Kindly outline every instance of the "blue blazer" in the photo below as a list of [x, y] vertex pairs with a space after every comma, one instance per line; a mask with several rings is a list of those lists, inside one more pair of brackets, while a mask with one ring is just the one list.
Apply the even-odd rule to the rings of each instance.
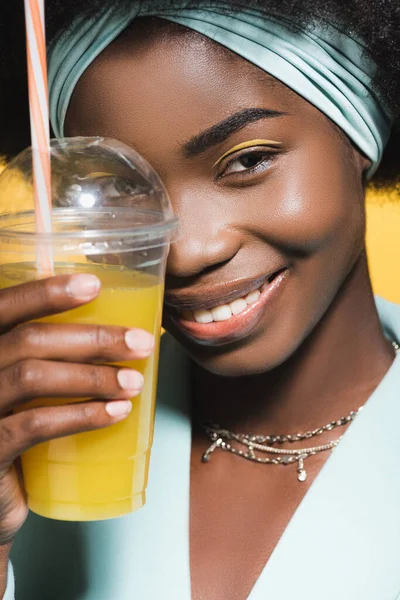
[[[15, 600], [190, 600], [189, 541], [189, 472], [191, 433], [188, 405], [190, 368], [186, 354], [170, 336], [163, 336], [158, 400], [147, 504], [137, 513], [109, 521], [86, 523], [70, 523], [47, 520], [31, 514], [14, 543], [12, 557], [15, 576]], [[400, 355], [388, 372], [357, 418], [348, 429], [338, 447], [333, 451], [291, 520], [247, 600], [264, 600], [273, 594], [284, 600], [400, 600]], [[378, 299], [378, 308], [385, 331], [390, 339], [400, 340], [400, 307]], [[11, 563], [5, 600], [14, 600], [14, 578]]]

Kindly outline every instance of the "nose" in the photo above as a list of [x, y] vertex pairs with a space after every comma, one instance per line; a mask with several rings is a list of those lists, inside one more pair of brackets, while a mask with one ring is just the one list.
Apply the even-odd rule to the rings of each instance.
[[206, 209], [202, 210], [201, 204], [196, 205], [192, 202], [191, 211], [186, 213], [175, 209], [175, 213], [180, 219], [180, 238], [171, 247], [167, 265], [167, 276], [175, 278], [182, 278], [193, 277], [218, 267], [232, 259], [240, 249], [241, 241], [239, 232], [231, 228], [214, 214], [207, 214]]

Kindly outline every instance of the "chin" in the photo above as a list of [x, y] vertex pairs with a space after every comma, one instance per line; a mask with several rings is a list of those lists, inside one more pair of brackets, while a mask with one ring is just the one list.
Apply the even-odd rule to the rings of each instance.
[[281, 365], [296, 349], [298, 345], [295, 341], [297, 338], [302, 339], [299, 331], [294, 337], [292, 329], [285, 335], [286, 326], [282, 328], [271, 326], [262, 327], [235, 341], [229, 343], [216, 345], [207, 345], [190, 338], [174, 323], [165, 323], [166, 330], [183, 346], [194, 362], [207, 371], [222, 377], [244, 377], [258, 375], [268, 372]]

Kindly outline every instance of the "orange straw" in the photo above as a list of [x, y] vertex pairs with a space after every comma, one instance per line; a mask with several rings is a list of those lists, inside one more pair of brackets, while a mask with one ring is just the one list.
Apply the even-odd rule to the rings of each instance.
[[[29, 98], [32, 147], [36, 229], [37, 233], [51, 233], [52, 229], [51, 215], [52, 209], [49, 116], [49, 108], [44, 11], [44, 0], [25, 0], [25, 12]], [[42, 276], [50, 276], [53, 271], [53, 259], [51, 247], [43, 243], [37, 247], [37, 265], [39, 272]]]

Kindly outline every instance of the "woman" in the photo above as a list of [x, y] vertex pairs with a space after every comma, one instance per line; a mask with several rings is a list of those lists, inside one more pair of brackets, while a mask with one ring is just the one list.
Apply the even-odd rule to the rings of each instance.
[[[0, 499], [3, 581], [12, 540], [12, 557], [16, 578], [16, 600], [61, 599], [261, 599], [278, 592], [281, 598], [395, 600], [400, 594], [398, 559], [400, 549], [398, 409], [400, 308], [373, 298], [365, 250], [364, 187], [377, 172], [398, 105], [396, 77], [399, 53], [398, 8], [388, 0], [376, 15], [369, 3], [357, 2], [345, 9], [337, 2], [270, 2], [247, 7], [141, 5], [130, 2], [50, 5], [53, 27], [50, 61], [52, 125], [56, 135], [108, 135], [128, 143], [146, 157], [162, 177], [181, 222], [182, 240], [172, 248], [168, 263], [164, 322], [168, 333], [163, 341], [155, 438], [147, 506], [136, 514], [110, 522], [71, 524], [43, 520], [31, 514], [22, 528], [26, 513], [22, 492], [10, 464], [25, 447], [50, 438], [109, 425], [125, 415], [110, 417], [103, 399], [122, 395], [114, 370], [98, 373], [102, 388], [72, 380], [77, 362], [83, 374], [94, 357], [151, 352], [151, 344], [143, 332], [130, 352], [123, 346], [122, 331], [107, 331], [108, 348], [93, 346], [91, 332], [81, 333], [73, 346], [67, 329], [21, 329], [14, 325], [91, 300], [99, 291], [92, 281], [54, 279], [3, 292], [0, 297], [3, 333], [0, 371], [3, 413], [0, 429], [3, 439]], [[89, 409], [76, 406], [41, 409], [36, 419], [27, 413], [7, 417], [9, 407], [54, 386], [61, 376], [69, 393], [95, 397]], [[14, 582], [10, 564], [5, 599], [13, 598]], [[239, 431], [248, 435], [242, 442], [231, 439]]]

